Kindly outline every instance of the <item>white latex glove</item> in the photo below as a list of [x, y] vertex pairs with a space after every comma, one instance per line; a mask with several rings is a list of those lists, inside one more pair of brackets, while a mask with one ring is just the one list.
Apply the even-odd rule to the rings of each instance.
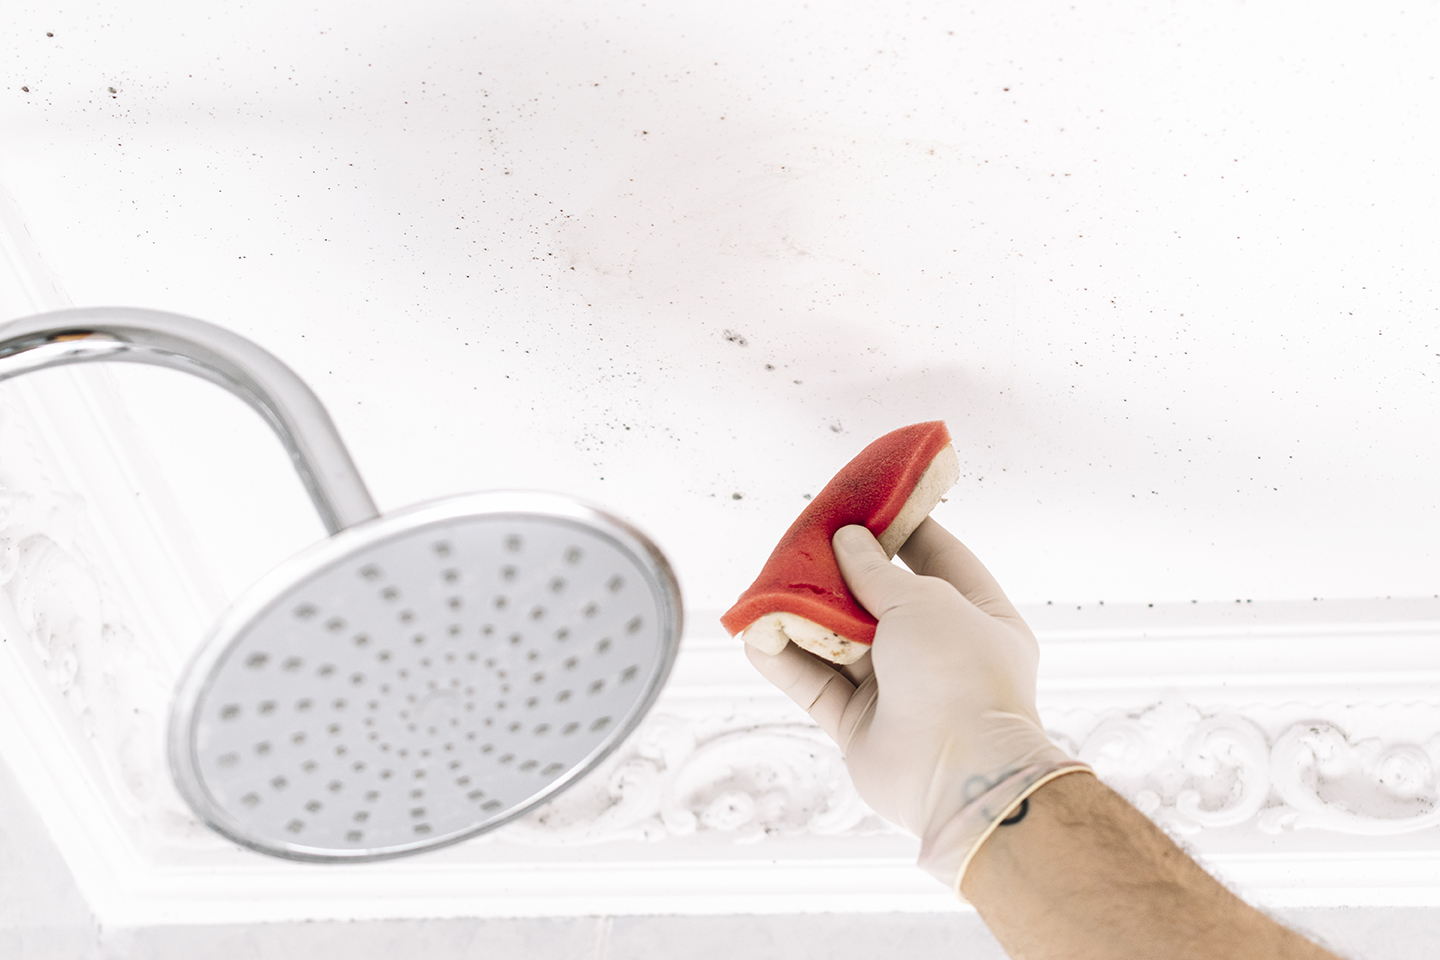
[[747, 656], [763, 675], [807, 711], [841, 749], [858, 793], [876, 812], [922, 839], [919, 865], [959, 895], [965, 869], [981, 843], [1039, 787], [1057, 776], [1090, 768], [1070, 758], [1045, 736], [1035, 707], [1038, 643], [991, 575], [963, 544], [928, 517], [898, 552], [912, 573], [892, 564], [870, 532], [860, 525], [841, 528], [832, 541], [839, 567], [853, 595], [879, 622], [871, 653], [848, 667], [837, 667], [791, 644], [773, 657], [747, 645]]

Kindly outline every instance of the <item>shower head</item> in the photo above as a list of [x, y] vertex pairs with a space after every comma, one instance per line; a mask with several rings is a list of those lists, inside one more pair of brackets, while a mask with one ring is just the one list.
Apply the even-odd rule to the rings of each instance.
[[143, 362], [186, 369], [233, 390], [264, 416], [284, 443], [332, 536], [277, 567], [225, 610], [178, 684], [171, 712], [169, 753], [175, 783], [198, 817], [224, 836], [260, 852], [304, 861], [359, 861], [400, 856], [450, 844], [498, 827], [550, 799], [599, 764], [638, 724], [664, 685], [678, 648], [683, 613], [677, 581], [661, 552], [637, 529], [604, 511], [550, 493], [500, 492], [459, 495], [379, 517], [332, 423], [313, 393], [275, 358], [243, 338], [193, 319], [145, 310], [107, 308], [60, 311], [0, 326], [0, 380], [45, 367], [98, 360]]

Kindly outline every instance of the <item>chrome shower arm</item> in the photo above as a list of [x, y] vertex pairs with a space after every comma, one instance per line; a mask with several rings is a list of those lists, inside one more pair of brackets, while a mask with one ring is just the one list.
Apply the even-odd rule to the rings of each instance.
[[327, 411], [306, 384], [276, 357], [250, 341], [220, 327], [181, 315], [139, 308], [102, 307], [70, 309], [35, 315], [0, 326], [0, 381], [45, 368], [96, 361], [124, 361], [167, 367], [188, 372], [225, 388], [257, 411], [278, 435], [327, 530], [333, 534], [379, 514]]

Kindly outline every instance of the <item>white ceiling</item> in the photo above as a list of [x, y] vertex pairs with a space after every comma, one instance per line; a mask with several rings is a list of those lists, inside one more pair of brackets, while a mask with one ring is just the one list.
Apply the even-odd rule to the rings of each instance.
[[[632, 517], [673, 556], [692, 609], [727, 607], [811, 493], [868, 440], [906, 422], [943, 417], [956, 438], [964, 476], [939, 516], [982, 555], [1020, 602], [1434, 595], [1437, 587], [1440, 343], [1437, 204], [1440, 9], [1389, 4], [1032, 5], [615, 2], [126, 4], [11, 2], [0, 8], [0, 174], [74, 303], [144, 305], [192, 314], [249, 335], [292, 364], [326, 401], [383, 509], [472, 488], [539, 487], [581, 495]], [[275, 444], [239, 402], [164, 370], [121, 370], [134, 414], [148, 427], [228, 594], [321, 532]]]

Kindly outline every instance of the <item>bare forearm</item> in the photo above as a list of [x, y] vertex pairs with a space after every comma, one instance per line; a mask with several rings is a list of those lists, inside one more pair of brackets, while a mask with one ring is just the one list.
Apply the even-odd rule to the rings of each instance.
[[1204, 871], [1134, 807], [1090, 775], [1081, 773], [1059, 777], [1030, 796], [1026, 816], [1013, 825], [999, 827], [977, 852], [962, 882], [964, 893], [1014, 960], [1136, 960], [1160, 957], [1173, 960], [1336, 960], [1334, 955], [1286, 929], [1238, 899]]

